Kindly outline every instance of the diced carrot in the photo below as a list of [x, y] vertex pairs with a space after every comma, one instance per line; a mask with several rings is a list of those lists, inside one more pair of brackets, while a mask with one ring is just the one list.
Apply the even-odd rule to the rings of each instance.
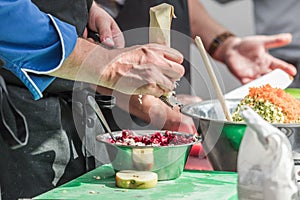
[[282, 110], [286, 117], [285, 119], [285, 123], [293, 123], [298, 122], [299, 124], [300, 114], [300, 101], [291, 95], [287, 93], [283, 90], [279, 88], [274, 88], [267, 84], [267, 85], [259, 87], [254, 87], [249, 89], [249, 93], [248, 96], [256, 100], [261, 99], [265, 101], [268, 101], [272, 103], [276, 106], [282, 109]]

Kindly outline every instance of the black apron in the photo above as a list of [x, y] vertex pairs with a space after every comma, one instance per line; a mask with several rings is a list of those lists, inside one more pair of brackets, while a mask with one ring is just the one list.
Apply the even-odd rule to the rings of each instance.
[[90, 7], [92, 3], [92, 0], [67, 0], [69, 1], [63, 0], [32, 0], [32, 2], [38, 6], [40, 10], [44, 11], [43, 12], [51, 14], [61, 20], [71, 24], [75, 26], [78, 34], [81, 36], [87, 24], [88, 18], [88, 12]]
[[[94, 168], [96, 163], [93, 157], [95, 146], [95, 135], [104, 132], [100, 123], [92, 109], [85, 101], [88, 95], [93, 95], [85, 84], [78, 88], [78, 92], [73, 90], [75, 82], [57, 79], [43, 92], [44, 97], [36, 102], [26, 87], [18, 79], [5, 69], [0, 69], [0, 75], [4, 78], [5, 82], [0, 78], [1, 87], [0, 99], [1, 114], [0, 127], [0, 169], [1, 173], [0, 178], [1, 200], [14, 200], [20, 198], [30, 198], [49, 190], [73, 179]], [[87, 23], [88, 17], [88, 10], [91, 4], [92, 0], [78, 0], [74, 1], [54, 0], [34, 0], [33, 2], [45, 12], [53, 15], [76, 26], [79, 35], [81, 35]], [[91, 147], [84, 150], [83, 145], [88, 143]], [[97, 99], [101, 102], [101, 96]]]

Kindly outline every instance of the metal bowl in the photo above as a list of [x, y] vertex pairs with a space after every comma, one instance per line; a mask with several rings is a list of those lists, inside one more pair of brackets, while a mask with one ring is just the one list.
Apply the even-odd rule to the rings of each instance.
[[[105, 134], [97, 136], [97, 140], [104, 145], [107, 150], [112, 165], [115, 171], [126, 170], [152, 171], [158, 173], [158, 180], [169, 180], [177, 178], [180, 176], [184, 168], [188, 155], [193, 144], [200, 142], [200, 138], [197, 138], [195, 142], [181, 145], [163, 146], [156, 147], [148, 146], [130, 146], [118, 145], [107, 142], [110, 134]], [[133, 130], [134, 133], [139, 136], [152, 134], [156, 132], [164, 133], [166, 131], [152, 130]], [[121, 131], [113, 132], [114, 136], [121, 136]], [[186, 135], [186, 133], [172, 132], [173, 134], [180, 135]], [[192, 133], [190, 137], [193, 137]]]
[[[203, 102], [186, 105], [181, 109], [182, 113], [190, 116], [199, 123], [198, 132], [203, 135], [203, 148], [214, 170], [229, 171], [237, 171], [237, 156], [240, 144], [246, 128], [246, 124], [241, 122], [228, 122], [225, 118], [220, 104], [218, 100], [208, 100]], [[300, 148], [300, 124], [272, 124], [278, 128], [288, 136], [290, 142], [293, 150]], [[234, 112], [241, 99], [227, 99], [226, 102], [231, 113]]]

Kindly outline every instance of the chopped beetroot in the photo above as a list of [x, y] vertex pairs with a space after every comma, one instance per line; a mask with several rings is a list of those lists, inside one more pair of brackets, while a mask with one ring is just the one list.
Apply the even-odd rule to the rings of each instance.
[[116, 141], [115, 141], [110, 138], [107, 140], [111, 143], [114, 143], [119, 145], [132, 146], [160, 146], [177, 145], [188, 144], [194, 142], [195, 142], [195, 137], [192, 136], [188, 134], [183, 134], [181, 135], [175, 134], [171, 131], [160, 132], [156, 132], [150, 135], [148, 135], [138, 136], [131, 131], [127, 130], [123, 130], [121, 136], [117, 136], [115, 137]]

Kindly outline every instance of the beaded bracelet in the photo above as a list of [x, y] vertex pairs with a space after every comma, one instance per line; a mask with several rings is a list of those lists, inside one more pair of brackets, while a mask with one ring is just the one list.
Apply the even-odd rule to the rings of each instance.
[[230, 37], [235, 36], [233, 33], [227, 31], [227, 32], [222, 33], [216, 37], [210, 45], [208, 51], [208, 52], [212, 57], [213, 55], [217, 49], [226, 39]]

